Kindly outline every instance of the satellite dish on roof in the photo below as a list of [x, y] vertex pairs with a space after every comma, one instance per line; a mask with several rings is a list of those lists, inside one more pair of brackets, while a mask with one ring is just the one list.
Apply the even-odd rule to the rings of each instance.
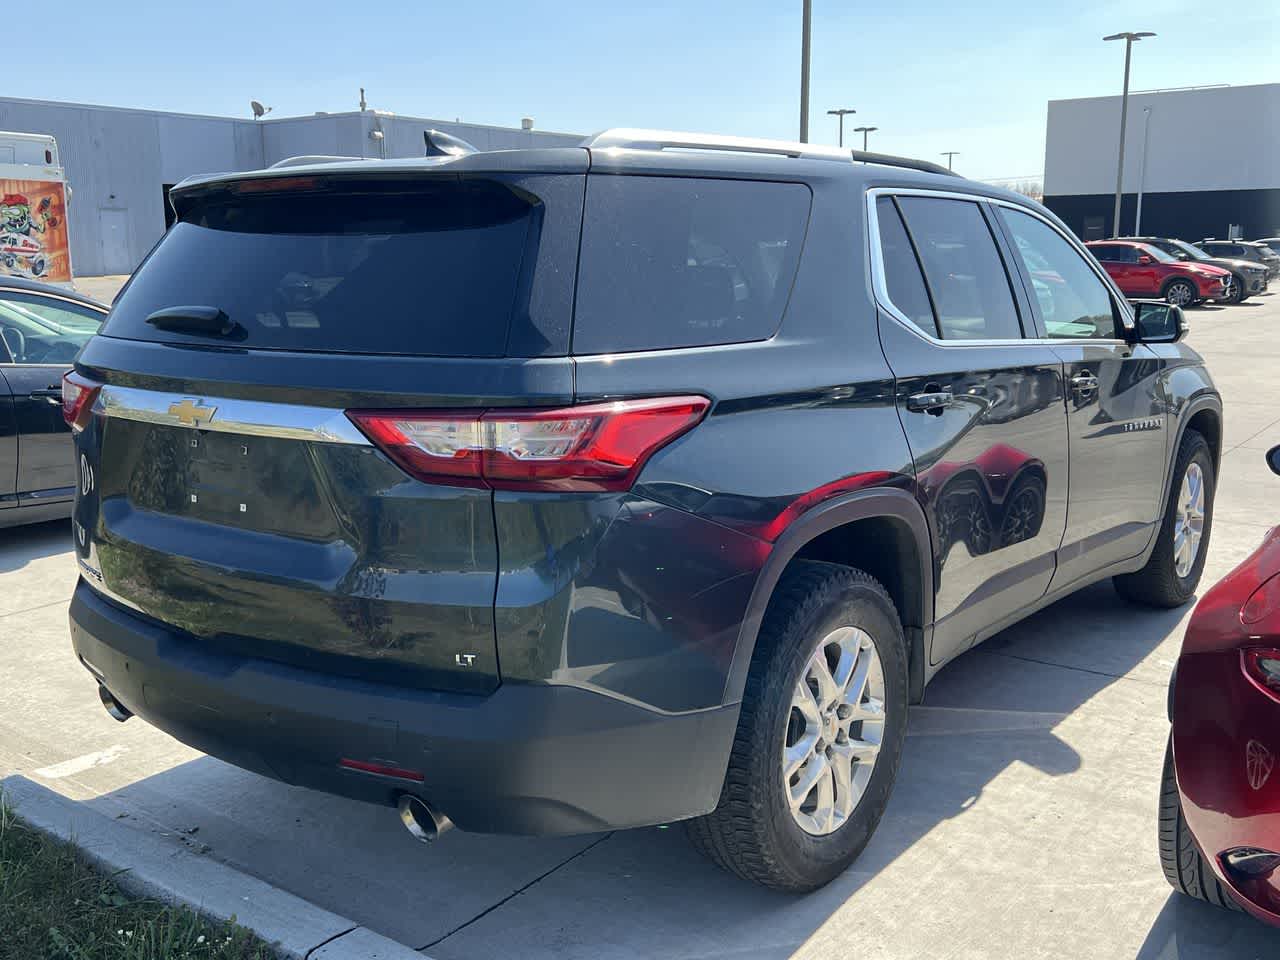
[[272, 111], [272, 107], [264, 107], [258, 100], [251, 100], [251, 109], [255, 119], [260, 119], [266, 114]]

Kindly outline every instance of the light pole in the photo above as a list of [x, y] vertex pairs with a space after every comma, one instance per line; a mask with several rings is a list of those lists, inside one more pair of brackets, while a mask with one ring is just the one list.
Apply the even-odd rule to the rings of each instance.
[[803, 0], [802, 15], [802, 42], [800, 108], [800, 129], [799, 140], [803, 143], [808, 143], [810, 61], [811, 31], [811, 0]]
[[838, 117], [839, 123], [839, 146], [843, 148], [843, 122], [845, 115], [856, 113], [856, 110], [851, 108], [832, 109], [827, 111], [828, 115], [834, 115]]
[[1140, 39], [1157, 36], [1154, 32], [1120, 32], [1103, 38], [1104, 41], [1125, 40], [1126, 44], [1118, 155], [1117, 178], [1115, 195], [1112, 237], [1120, 235], [1120, 225], [1124, 160], [1129, 82], [1132, 44]]
[[1146, 105], [1143, 109], [1144, 115], [1144, 128], [1142, 152], [1139, 175], [1139, 181], [1137, 195], [1137, 202], [1135, 222], [1135, 235], [1141, 235], [1141, 219], [1143, 194], [1145, 186], [1145, 176], [1147, 161], [1151, 107]]
[[945, 151], [940, 154], [946, 156], [948, 161], [948, 170], [952, 171], [952, 159], [955, 155], [959, 155], [959, 151]]
[[868, 133], [874, 131], [878, 130], [878, 127], [870, 126], [862, 126], [855, 128], [854, 132], [861, 132], [863, 135], [863, 152], [867, 152], [867, 143]]

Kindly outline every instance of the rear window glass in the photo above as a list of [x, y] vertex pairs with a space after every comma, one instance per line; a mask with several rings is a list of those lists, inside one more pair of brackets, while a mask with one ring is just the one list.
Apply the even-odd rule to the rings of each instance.
[[812, 199], [808, 186], [793, 183], [598, 175], [588, 178], [573, 337], [574, 353], [594, 354], [709, 345], [768, 339], [778, 329], [796, 272]]
[[[169, 231], [122, 294], [103, 330], [108, 336], [180, 342], [227, 342], [261, 349], [452, 356], [504, 356], [513, 312], [526, 311], [541, 219], [536, 201], [495, 181], [415, 183], [411, 191], [311, 192], [238, 196], [224, 192], [196, 202]], [[156, 310], [190, 305], [219, 308], [239, 328], [227, 338], [158, 329], [145, 321]]]

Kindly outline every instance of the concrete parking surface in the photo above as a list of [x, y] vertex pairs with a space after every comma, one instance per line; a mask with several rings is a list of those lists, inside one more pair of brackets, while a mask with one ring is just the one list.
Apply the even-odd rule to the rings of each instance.
[[[438, 958], [770, 958], [850, 956], [860, 958], [1257, 958], [1280, 956], [1280, 935], [1251, 920], [1174, 895], [1161, 875], [1155, 846], [1158, 781], [1167, 731], [1165, 688], [1191, 608], [1159, 613], [1126, 606], [1105, 582], [1065, 600], [985, 643], [946, 669], [914, 710], [899, 782], [879, 831], [855, 867], [824, 890], [802, 898], [767, 892], [722, 873], [690, 850], [678, 826], [566, 839], [493, 838], [453, 832], [431, 847], [412, 842], [392, 812], [277, 784], [200, 755], [137, 720], [118, 725], [98, 706], [93, 683], [70, 653], [65, 609], [76, 578], [66, 522], [0, 532], [0, 776], [23, 775], [143, 831], [220, 860]], [[1193, 309], [1191, 344], [1206, 357], [1226, 403], [1225, 449], [1204, 585], [1217, 580], [1251, 550], [1280, 515], [1280, 479], [1268, 472], [1262, 453], [1280, 439], [1280, 295], [1236, 305]]]

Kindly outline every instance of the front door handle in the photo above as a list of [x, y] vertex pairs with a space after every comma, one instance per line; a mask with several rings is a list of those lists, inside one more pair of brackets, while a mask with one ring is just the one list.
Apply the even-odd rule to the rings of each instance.
[[1091, 373], [1083, 373], [1075, 376], [1070, 380], [1073, 391], [1079, 394], [1090, 394], [1094, 393], [1098, 390], [1099, 384], [1098, 378]]
[[950, 390], [937, 389], [911, 395], [907, 398], [906, 405], [908, 410], [915, 412], [925, 412], [940, 415], [944, 409], [952, 404], [954, 397]]

